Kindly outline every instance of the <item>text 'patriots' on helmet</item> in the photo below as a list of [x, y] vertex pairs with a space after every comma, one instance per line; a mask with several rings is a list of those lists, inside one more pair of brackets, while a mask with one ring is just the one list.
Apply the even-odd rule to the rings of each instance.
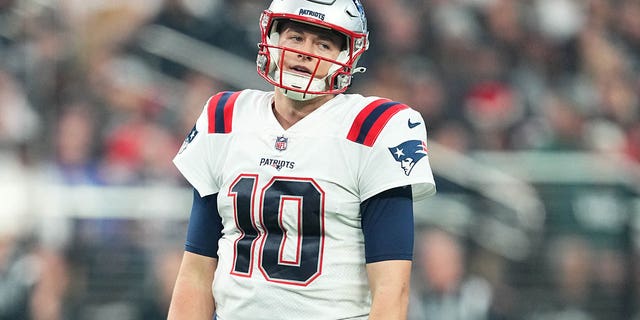
[[[280, 88], [285, 95], [296, 100], [309, 100], [321, 95], [342, 93], [349, 87], [353, 73], [364, 72], [365, 68], [357, 66], [357, 62], [369, 45], [368, 37], [367, 22], [363, 7], [359, 0], [274, 0], [268, 9], [263, 12], [260, 19], [261, 40], [257, 60], [257, 71], [262, 77], [275, 86]], [[283, 25], [287, 20], [311, 26], [323, 30], [327, 30], [344, 38], [344, 45], [336, 58], [332, 59], [311, 53], [280, 45], [280, 32]], [[283, 68], [284, 54], [293, 54], [304, 55], [314, 61], [313, 67], [306, 73], [289, 72]], [[329, 65], [328, 72], [324, 75], [318, 74], [320, 63]]]

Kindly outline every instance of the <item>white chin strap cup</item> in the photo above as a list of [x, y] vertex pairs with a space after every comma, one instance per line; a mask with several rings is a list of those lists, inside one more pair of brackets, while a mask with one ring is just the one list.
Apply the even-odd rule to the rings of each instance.
[[[296, 89], [301, 91], [288, 90], [284, 88], [280, 88], [283, 93], [288, 97], [294, 100], [302, 101], [311, 100], [321, 95], [315, 94], [305, 93], [305, 91], [317, 92], [326, 90], [326, 83], [324, 78], [320, 79], [316, 78], [311, 79], [307, 76], [295, 73], [284, 71], [282, 73], [282, 79], [280, 79], [280, 73], [276, 69], [275, 76], [276, 82], [281, 83], [283, 86]], [[307, 86], [309, 87], [307, 91]]]

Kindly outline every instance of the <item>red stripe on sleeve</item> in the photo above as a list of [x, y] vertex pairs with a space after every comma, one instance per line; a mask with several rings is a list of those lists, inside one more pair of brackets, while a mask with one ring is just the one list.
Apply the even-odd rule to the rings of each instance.
[[387, 102], [389, 102], [392, 100], [382, 98], [373, 101], [369, 104], [357, 115], [347, 136], [348, 139], [352, 141], [356, 141], [361, 130], [363, 124], [365, 120], [373, 110], [374, 110], [380, 105]]
[[377, 138], [385, 126], [392, 117], [397, 113], [402, 110], [409, 108], [407, 105], [401, 104], [397, 104], [387, 110], [376, 120], [374, 124], [369, 131], [365, 139], [363, 144], [370, 147], [374, 144]]
[[216, 107], [220, 99], [224, 92], [220, 92], [209, 99], [209, 101], [207, 105], [208, 123], [208, 133], [215, 133], [215, 127], [216, 119], [215, 115], [216, 111]]

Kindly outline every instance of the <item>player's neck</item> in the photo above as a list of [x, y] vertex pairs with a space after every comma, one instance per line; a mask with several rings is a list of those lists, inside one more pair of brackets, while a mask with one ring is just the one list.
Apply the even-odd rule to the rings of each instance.
[[274, 102], [272, 105], [272, 109], [276, 118], [282, 127], [286, 130], [315, 110], [334, 97], [333, 95], [324, 95], [314, 99], [305, 101], [299, 101], [288, 98], [277, 89], [274, 96]]

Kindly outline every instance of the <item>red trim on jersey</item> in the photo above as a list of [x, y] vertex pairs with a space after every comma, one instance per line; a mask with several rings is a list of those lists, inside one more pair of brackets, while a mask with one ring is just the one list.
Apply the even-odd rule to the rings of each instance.
[[[300, 264], [302, 237], [302, 197], [286, 196], [281, 196], [279, 207], [279, 224], [281, 229], [284, 230], [283, 237], [279, 251], [279, 264], [299, 266]], [[296, 242], [295, 247], [295, 257], [294, 261], [286, 260], [284, 256], [287, 245], [287, 239], [289, 235], [289, 232], [284, 223], [284, 217], [285, 215], [283, 211], [287, 201], [294, 202], [297, 207], [296, 221], [297, 227], [297, 234], [291, 237], [294, 238]]]
[[226, 91], [225, 92], [221, 92], [211, 97], [207, 105], [208, 123], [208, 133], [230, 133], [232, 129], [233, 111], [235, 103], [241, 91], [236, 92]]
[[233, 264], [231, 269], [230, 274], [237, 276], [250, 278], [253, 272], [254, 258], [254, 249], [262, 234], [258, 233], [256, 237], [252, 242], [250, 251], [248, 272], [246, 273], [235, 271], [238, 257], [237, 247], [238, 249], [238, 242], [246, 236], [246, 231], [241, 227], [238, 220], [237, 197], [237, 193], [232, 191], [234, 187], [240, 179], [248, 177], [253, 179], [251, 198], [251, 208], [250, 212], [251, 216], [251, 223], [254, 230], [258, 230], [255, 222], [253, 218], [253, 213], [255, 209], [255, 197], [257, 188], [258, 174], [240, 174], [231, 184], [227, 196], [231, 197], [233, 200], [234, 223], [235, 222], [236, 229], [240, 231], [240, 236], [238, 236], [234, 242], [233, 260]]
[[368, 115], [376, 108], [380, 105], [386, 102], [390, 102], [392, 100], [381, 98], [383, 99], [378, 99], [374, 101], [369, 104], [357, 115], [347, 136], [348, 139], [352, 141], [356, 141], [361, 130], [363, 124]]
[[408, 106], [403, 104], [398, 104], [391, 107], [384, 112], [375, 122], [366, 136], [363, 144], [370, 147], [374, 144], [377, 138], [385, 126], [391, 118], [394, 115], [400, 111], [408, 108]]
[[408, 106], [388, 99], [381, 98], [374, 101], [369, 104], [357, 115], [347, 136], [347, 139], [370, 147], [374, 144], [377, 138], [391, 117], [401, 110], [409, 108]]

